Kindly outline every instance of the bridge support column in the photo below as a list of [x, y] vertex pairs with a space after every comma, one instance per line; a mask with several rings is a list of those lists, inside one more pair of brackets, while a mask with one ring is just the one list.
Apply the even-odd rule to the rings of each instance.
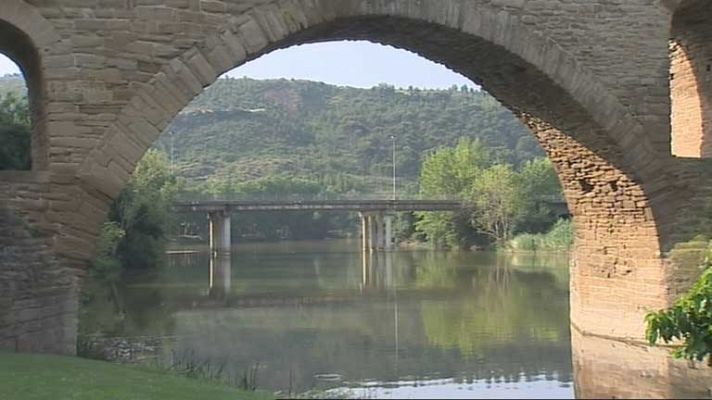
[[231, 247], [231, 220], [230, 213], [226, 210], [210, 212], [209, 214], [210, 236], [210, 246], [211, 254], [229, 254]]
[[231, 287], [231, 254], [229, 253], [220, 253], [210, 256], [210, 280], [209, 297], [217, 299], [226, 299], [229, 294]]
[[370, 243], [370, 217], [367, 213], [361, 212], [359, 213], [361, 224], [361, 246], [362, 252], [368, 252]]
[[368, 214], [368, 225], [369, 229], [368, 242], [368, 247], [369, 251], [375, 251], [377, 247], [377, 217], [373, 214]]
[[375, 250], [383, 250], [385, 247], [385, 242], [384, 221], [384, 217], [383, 213], [378, 212], [375, 216], [376, 230], [376, 237]]
[[393, 214], [386, 214], [384, 218], [385, 218], [385, 236], [384, 241], [385, 239], [384, 248], [385, 250], [389, 251], [393, 249], [393, 237], [392, 230]]

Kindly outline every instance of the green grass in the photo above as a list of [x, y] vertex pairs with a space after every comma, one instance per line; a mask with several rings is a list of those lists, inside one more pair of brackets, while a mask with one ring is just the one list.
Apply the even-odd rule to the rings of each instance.
[[155, 370], [72, 357], [30, 354], [0, 353], [0, 400], [31, 400], [40, 399], [63, 400], [98, 400], [102, 399], [131, 400], [179, 400], [208, 399], [212, 400], [231, 399], [260, 400], [274, 398], [267, 392], [246, 392], [222, 385], [174, 375]]
[[508, 242], [506, 246], [506, 250], [519, 251], [561, 251], [571, 249], [574, 239], [573, 223], [569, 220], [565, 220], [561, 219], [555, 223], [553, 227], [547, 232], [543, 234], [519, 234]]

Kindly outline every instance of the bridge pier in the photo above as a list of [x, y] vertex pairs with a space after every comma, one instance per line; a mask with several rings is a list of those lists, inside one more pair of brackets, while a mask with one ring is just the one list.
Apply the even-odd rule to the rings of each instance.
[[209, 297], [217, 299], [226, 299], [231, 289], [231, 254], [229, 253], [220, 253], [210, 256], [210, 272], [209, 293]]
[[378, 231], [378, 222], [375, 215], [373, 213], [369, 213], [368, 215], [369, 239], [367, 247], [369, 251], [375, 251], [377, 247]]
[[367, 252], [370, 247], [370, 232], [371, 228], [370, 225], [370, 219], [368, 214], [363, 212], [359, 213], [361, 225], [361, 248], [363, 252]]
[[362, 251], [367, 252], [367, 251], [390, 250], [393, 248], [392, 232], [392, 215], [380, 211], [372, 212], [362, 212], [359, 213], [361, 221]]
[[376, 240], [374, 248], [376, 251], [384, 249], [385, 238], [384, 225], [384, 217], [382, 212], [377, 212], [374, 217], [375, 218], [376, 232]]
[[231, 250], [231, 218], [230, 213], [226, 210], [221, 210], [219, 211], [212, 211], [208, 214], [210, 229], [210, 248], [211, 254], [229, 254]]
[[392, 227], [393, 219], [393, 214], [386, 214], [384, 218], [385, 218], [385, 237], [384, 250], [389, 251], [393, 249], [393, 231]]

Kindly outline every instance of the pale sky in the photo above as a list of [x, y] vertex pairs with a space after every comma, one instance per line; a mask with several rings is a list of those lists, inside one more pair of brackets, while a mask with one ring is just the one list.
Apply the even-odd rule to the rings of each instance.
[[[228, 76], [239, 77], [245, 76], [257, 79], [271, 79], [276, 78], [301, 79], [325, 82], [330, 84], [359, 87], [370, 87], [385, 83], [399, 87], [448, 88], [453, 85], [477, 88], [471, 81], [441, 65], [437, 64], [408, 51], [363, 41], [343, 41], [302, 45], [274, 51], [229, 72]], [[0, 76], [10, 73], [18, 73], [19, 69], [13, 62], [0, 54]]]
[[0, 76], [8, 74], [20, 73], [19, 67], [12, 61], [1, 53], [0, 54]]

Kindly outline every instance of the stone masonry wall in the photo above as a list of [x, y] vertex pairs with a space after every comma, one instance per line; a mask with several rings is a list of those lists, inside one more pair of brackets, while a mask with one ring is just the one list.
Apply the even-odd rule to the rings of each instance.
[[672, 140], [673, 154], [683, 157], [712, 157], [712, 44], [712, 25], [708, 22], [712, 20], [712, 8], [707, 4], [698, 2], [680, 11], [674, 19], [672, 28], [670, 84], [672, 101]]
[[[73, 353], [76, 339], [77, 287], [74, 273], [60, 265], [53, 253], [50, 238], [26, 223], [27, 217], [23, 219], [19, 212], [6, 204], [0, 203], [0, 271], [0, 349], [12, 349], [18, 351], [44, 351], [66, 353]], [[0, 189], [14, 192], [26, 199], [36, 196], [31, 185], [13, 191], [0, 182]]]
[[[317, 40], [364, 39], [404, 47], [450, 67], [477, 82], [528, 123], [557, 167], [578, 228], [572, 283], [572, 320], [579, 329], [595, 334], [640, 339], [643, 312], [669, 302], [674, 264], [664, 259], [680, 230], [678, 209], [694, 196], [702, 202], [706, 196], [692, 190], [700, 179], [701, 167], [687, 168], [670, 154], [669, 31], [673, 12], [686, 3], [673, 0], [231, 0], [65, 0], [43, 1], [1, 0], [0, 20], [21, 30], [36, 48], [30, 85], [36, 89], [35, 141], [46, 154], [35, 155], [34, 171], [21, 176], [0, 173], [1, 230], [0, 281], [5, 285], [0, 334], [3, 347], [71, 353], [76, 306], [73, 283], [92, 257], [94, 243], [109, 206], [129, 178], [136, 163], [174, 116], [222, 73], [274, 49]], [[25, 268], [19, 263], [19, 257], [29, 257]]]

